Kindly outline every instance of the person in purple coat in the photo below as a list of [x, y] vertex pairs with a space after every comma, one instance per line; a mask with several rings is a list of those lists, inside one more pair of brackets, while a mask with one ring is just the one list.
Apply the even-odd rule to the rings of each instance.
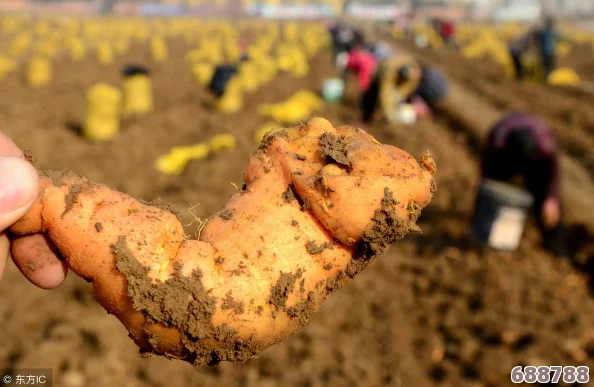
[[565, 232], [562, 222], [562, 211], [560, 201], [560, 186], [561, 174], [556, 140], [549, 126], [541, 119], [532, 115], [521, 113], [513, 113], [508, 115], [494, 125], [489, 133], [486, 145], [483, 150], [481, 162], [481, 174], [483, 178], [506, 182], [515, 183], [519, 180], [521, 185], [534, 196], [534, 212], [542, 237], [544, 247], [559, 257], [566, 257]]

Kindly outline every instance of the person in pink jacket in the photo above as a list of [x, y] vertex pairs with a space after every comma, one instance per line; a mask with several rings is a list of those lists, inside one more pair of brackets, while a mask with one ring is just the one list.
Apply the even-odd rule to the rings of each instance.
[[379, 83], [376, 76], [376, 71], [378, 60], [372, 53], [367, 50], [363, 41], [357, 41], [347, 55], [344, 65], [345, 75], [349, 72], [356, 74], [358, 80], [358, 84], [361, 95], [360, 102], [360, 107], [362, 115], [360, 124], [366, 125], [371, 120], [371, 113], [377, 102]]

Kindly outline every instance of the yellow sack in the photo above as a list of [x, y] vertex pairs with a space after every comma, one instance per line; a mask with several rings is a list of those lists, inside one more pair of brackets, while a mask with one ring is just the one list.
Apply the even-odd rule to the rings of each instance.
[[243, 95], [239, 92], [231, 92], [227, 91], [226, 93], [217, 100], [216, 105], [217, 110], [221, 112], [226, 114], [230, 114], [235, 113], [242, 109], [243, 105]]
[[563, 67], [556, 70], [551, 73], [546, 81], [551, 85], [555, 86], [570, 87], [576, 87], [580, 85], [582, 81], [578, 74], [572, 69], [567, 67]]
[[172, 175], [181, 175], [186, 168], [190, 160], [196, 159], [201, 160], [206, 159], [210, 153], [210, 149], [208, 145], [204, 143], [200, 143], [192, 146], [182, 146], [174, 147], [166, 154], [159, 157], [155, 163], [155, 167], [161, 172]]
[[284, 71], [288, 72], [292, 70], [294, 61], [293, 58], [288, 55], [281, 55], [277, 57], [276, 66], [276, 67], [282, 71]]
[[225, 49], [227, 60], [232, 63], [233, 63], [237, 62], [240, 58], [241, 57], [241, 53], [239, 47], [235, 44], [231, 43], [226, 45]]
[[30, 47], [33, 41], [32, 36], [28, 33], [22, 33], [14, 38], [10, 47], [9, 52], [12, 56], [20, 56], [24, 54]]
[[114, 60], [114, 56], [113, 47], [107, 42], [102, 42], [98, 45], [97, 50], [97, 58], [100, 64], [106, 66], [112, 64]]
[[271, 105], [261, 105], [258, 110], [259, 114], [266, 117], [270, 117], [279, 122], [286, 124], [292, 124], [297, 122], [304, 121], [311, 117], [313, 112], [308, 106], [300, 101], [287, 101], [287, 102]]
[[123, 87], [124, 100], [123, 111], [124, 115], [143, 114], [151, 112], [153, 108], [152, 82], [148, 76], [141, 74], [125, 77]]
[[318, 111], [322, 110], [324, 108], [325, 104], [323, 99], [314, 93], [308, 90], [300, 90], [293, 95], [289, 100], [290, 101], [295, 103], [299, 103], [303, 104], [311, 109], [311, 110]]
[[306, 60], [305, 56], [301, 57], [297, 57], [295, 61], [294, 62], [294, 66], [292, 70], [292, 73], [294, 77], [301, 78], [305, 77], [309, 72], [309, 65]]
[[206, 87], [210, 82], [214, 73], [214, 66], [210, 64], [206, 63], [197, 63], [192, 66], [192, 73], [196, 81], [202, 86]]
[[26, 70], [26, 81], [29, 86], [36, 87], [44, 86], [50, 82], [52, 77], [52, 65], [49, 59], [42, 57], [33, 57], [28, 63]]
[[68, 47], [68, 49], [69, 55], [72, 60], [78, 62], [85, 58], [86, 52], [86, 47], [84, 43], [79, 39], [73, 39], [69, 42]]
[[210, 153], [210, 148], [208, 144], [204, 143], [200, 143], [189, 147], [189, 155], [191, 159], [197, 159], [199, 160], [206, 159]]
[[161, 62], [167, 59], [168, 55], [168, 50], [164, 39], [160, 37], [154, 37], [151, 41], [151, 51], [152, 59], [156, 62]]
[[168, 154], [160, 156], [156, 161], [155, 166], [158, 170], [164, 173], [172, 175], [181, 175], [187, 166], [191, 158], [190, 155], [191, 153], [189, 147], [177, 147], [170, 150]]
[[249, 93], [257, 91], [259, 88], [260, 84], [254, 68], [245, 66], [240, 70], [238, 76], [237, 74], [237, 79], [241, 82], [242, 88], [245, 91]]
[[119, 130], [119, 116], [122, 98], [120, 90], [112, 86], [103, 83], [99, 83], [91, 87], [87, 92], [87, 103], [83, 128], [83, 136], [89, 140], [94, 141], [103, 141], [110, 140], [118, 134]]
[[228, 114], [236, 113], [243, 108], [243, 103], [242, 86], [241, 82], [237, 77], [233, 77], [228, 83], [227, 87], [224, 94], [217, 100], [216, 105], [217, 110], [223, 113]]
[[220, 134], [216, 135], [209, 140], [208, 144], [210, 148], [213, 152], [218, 152], [224, 150], [231, 149], [235, 149], [237, 141], [235, 137], [231, 134]]

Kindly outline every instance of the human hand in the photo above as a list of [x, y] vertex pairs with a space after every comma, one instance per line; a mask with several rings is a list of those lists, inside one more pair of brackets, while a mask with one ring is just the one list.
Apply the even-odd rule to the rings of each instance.
[[552, 229], [558, 225], [560, 218], [560, 210], [559, 201], [555, 198], [548, 198], [543, 202], [541, 214], [543, 225], [548, 229]]
[[[11, 242], [5, 230], [26, 214], [38, 197], [39, 185], [38, 173], [32, 165], [25, 160], [22, 152], [8, 137], [0, 132], [0, 279], [2, 278], [11, 247]], [[59, 285], [64, 279], [66, 275], [66, 267], [48, 247], [44, 237], [23, 237], [19, 242], [20, 246], [19, 250], [27, 254], [17, 254], [27, 260], [15, 260], [16, 265], [33, 284], [45, 289], [50, 289]]]

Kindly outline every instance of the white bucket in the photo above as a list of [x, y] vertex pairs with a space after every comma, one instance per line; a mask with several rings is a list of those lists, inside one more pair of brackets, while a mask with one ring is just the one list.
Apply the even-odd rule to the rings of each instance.
[[519, 247], [523, 235], [528, 213], [534, 201], [533, 197], [529, 192], [509, 184], [485, 179], [480, 188], [473, 221], [473, 237], [479, 242], [485, 243], [496, 250], [513, 251]]
[[503, 250], [512, 251], [517, 249], [520, 243], [523, 234], [526, 217], [525, 211], [521, 209], [509, 207], [500, 208], [496, 218], [492, 223], [488, 241], [489, 246], [498, 250]]
[[328, 79], [324, 81], [322, 88], [322, 95], [324, 99], [328, 102], [338, 102], [342, 98], [344, 91], [344, 83], [342, 79]]
[[397, 118], [398, 122], [407, 125], [411, 125], [415, 124], [417, 120], [417, 116], [416, 107], [411, 104], [400, 104], [398, 108], [397, 114]]

